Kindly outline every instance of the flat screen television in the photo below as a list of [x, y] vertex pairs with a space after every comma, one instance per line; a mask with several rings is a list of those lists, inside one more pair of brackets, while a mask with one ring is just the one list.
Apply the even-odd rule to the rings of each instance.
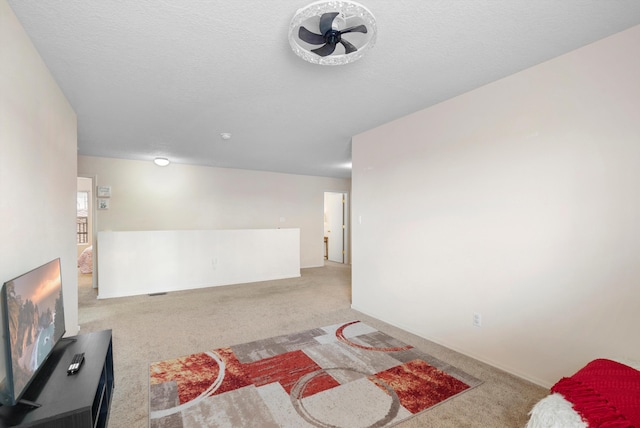
[[58, 258], [4, 283], [1, 294], [3, 317], [3, 341], [5, 349], [6, 378], [0, 384], [0, 402], [4, 405], [14, 405], [19, 402], [22, 396], [36, 376], [65, 332], [60, 259]]

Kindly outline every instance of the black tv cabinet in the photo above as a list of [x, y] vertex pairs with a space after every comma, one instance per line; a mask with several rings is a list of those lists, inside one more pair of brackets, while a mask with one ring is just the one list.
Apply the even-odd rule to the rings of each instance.
[[[36, 403], [41, 407], [34, 407], [20, 402], [14, 406], [0, 406], [0, 427], [20, 426], [25, 427], [70, 428], [103, 428], [107, 426], [114, 385], [112, 342], [111, 329], [98, 332], [80, 335], [66, 339], [57, 344], [53, 352], [23, 396], [24, 400]], [[78, 373], [74, 375], [67, 375], [66, 371], [74, 355], [81, 352], [85, 352], [85, 359]]]

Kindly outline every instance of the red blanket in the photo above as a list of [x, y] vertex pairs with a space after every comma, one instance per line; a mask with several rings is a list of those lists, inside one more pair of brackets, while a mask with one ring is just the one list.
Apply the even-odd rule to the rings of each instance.
[[567, 400], [573, 404], [573, 408], [578, 412], [589, 427], [616, 428], [640, 428], [640, 371], [634, 369], [623, 364], [604, 359], [598, 359], [589, 363], [571, 377], [562, 379], [552, 387], [550, 391], [562, 394]]

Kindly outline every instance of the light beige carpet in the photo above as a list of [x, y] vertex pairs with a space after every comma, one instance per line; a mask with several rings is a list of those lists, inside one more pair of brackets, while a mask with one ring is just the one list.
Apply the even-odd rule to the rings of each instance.
[[304, 269], [300, 278], [177, 292], [156, 296], [142, 296], [97, 300], [95, 290], [90, 287], [90, 275], [80, 275], [79, 312], [80, 334], [112, 328], [115, 372], [115, 388], [109, 427], [148, 427], [149, 405], [149, 363], [175, 358], [203, 350], [239, 344], [357, 319], [414, 347], [450, 364], [483, 381], [481, 385], [452, 400], [447, 401], [398, 425], [402, 427], [521, 427], [526, 424], [528, 410], [547, 393], [545, 389], [360, 313], [350, 308], [350, 266], [328, 263], [325, 267]]

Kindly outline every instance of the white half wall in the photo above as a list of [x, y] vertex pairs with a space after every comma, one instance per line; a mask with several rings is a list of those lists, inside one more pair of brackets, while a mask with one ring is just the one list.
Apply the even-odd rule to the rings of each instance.
[[[635, 27], [565, 55], [359, 135], [353, 138], [352, 212], [353, 258], [352, 283], [353, 308], [546, 386], [576, 371], [590, 360], [601, 356], [640, 359], [638, 328], [640, 324], [640, 90], [640, 27]], [[473, 313], [481, 314], [481, 327], [473, 326]]]
[[[78, 170], [82, 175], [97, 177], [97, 185], [111, 186], [110, 209], [95, 211], [98, 231], [189, 230], [257, 229], [294, 228], [300, 229], [300, 261], [303, 268], [324, 266], [324, 191], [350, 192], [351, 180], [334, 178], [188, 165], [173, 163], [166, 167], [158, 167], [151, 161], [139, 161], [96, 157], [78, 156]], [[100, 252], [100, 242], [96, 245]]]
[[300, 277], [300, 229], [253, 229], [249, 230], [206, 230], [99, 232], [98, 241], [101, 248], [98, 254], [99, 272], [99, 298], [107, 298], [183, 290], [296, 277]]

